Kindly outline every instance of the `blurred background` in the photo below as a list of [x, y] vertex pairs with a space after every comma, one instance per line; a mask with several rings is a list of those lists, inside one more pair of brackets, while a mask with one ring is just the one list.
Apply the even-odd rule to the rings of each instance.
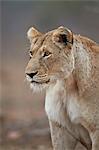
[[21, 1], [17, 0], [2, 0], [0, 3], [0, 143], [1, 149], [14, 150], [30, 149], [37, 150], [35, 149], [42, 150], [51, 150], [50, 134], [49, 130], [48, 121], [44, 109], [44, 93], [34, 94], [30, 89], [28, 85], [25, 80], [25, 72], [24, 74], [25, 67], [29, 59], [28, 54], [29, 45], [29, 41], [27, 40], [26, 33], [29, 27], [34, 26], [42, 32], [46, 32], [55, 28], [61, 25], [65, 26], [72, 30], [75, 33], [83, 35], [89, 37], [99, 43], [99, 1], [74, 1], [76, 0], [69, 1], [43, 0], [45, 1], [39, 0], [28, 0]]

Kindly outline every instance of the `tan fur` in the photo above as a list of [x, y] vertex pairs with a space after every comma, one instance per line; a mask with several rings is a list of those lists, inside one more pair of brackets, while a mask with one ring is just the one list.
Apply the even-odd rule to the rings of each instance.
[[[35, 91], [44, 89], [46, 90], [45, 107], [46, 113], [47, 113], [50, 125], [52, 141], [54, 150], [75, 150], [77, 143], [81, 143], [83, 145], [82, 149], [92, 150], [99, 150], [99, 45], [93, 41], [85, 37], [78, 35], [73, 34], [70, 30], [64, 27], [60, 27], [56, 29], [44, 34], [40, 32], [33, 28], [29, 29], [28, 33], [28, 37], [31, 43], [30, 52], [30, 56], [31, 58], [26, 68], [26, 76], [29, 81], [31, 86]], [[33, 77], [29, 77], [31, 73], [35, 73]]]

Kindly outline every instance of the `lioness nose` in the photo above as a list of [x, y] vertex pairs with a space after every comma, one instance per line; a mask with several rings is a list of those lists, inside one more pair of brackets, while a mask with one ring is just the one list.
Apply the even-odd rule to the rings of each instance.
[[34, 76], [39, 72], [37, 71], [35, 72], [30, 73], [26, 73], [29, 77], [33, 78], [33, 76]]

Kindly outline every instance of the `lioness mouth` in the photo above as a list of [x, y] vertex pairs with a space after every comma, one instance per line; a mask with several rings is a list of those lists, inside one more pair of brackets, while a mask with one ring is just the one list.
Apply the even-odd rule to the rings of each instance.
[[42, 82], [40, 82], [32, 80], [31, 83], [42, 84], [50, 82], [50, 78], [49, 80]]

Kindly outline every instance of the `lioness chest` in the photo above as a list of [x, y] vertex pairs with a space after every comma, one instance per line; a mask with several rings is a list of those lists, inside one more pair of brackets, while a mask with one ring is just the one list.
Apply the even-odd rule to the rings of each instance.
[[79, 123], [79, 120], [81, 116], [80, 111], [79, 105], [77, 104], [78, 98], [77, 100], [77, 95], [75, 93], [71, 93], [69, 96], [67, 92], [66, 94], [66, 89], [64, 87], [64, 83], [61, 81], [57, 81], [57, 83], [53, 85], [50, 86], [46, 93], [45, 108], [47, 114], [49, 119], [58, 123], [64, 126], [66, 126], [66, 121], [69, 116], [70, 121], [74, 123]]

